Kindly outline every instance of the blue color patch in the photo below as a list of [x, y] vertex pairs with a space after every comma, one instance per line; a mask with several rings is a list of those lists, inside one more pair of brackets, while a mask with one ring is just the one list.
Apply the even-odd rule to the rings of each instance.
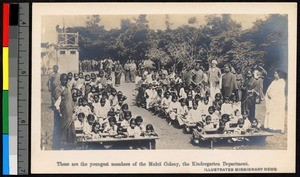
[[9, 135], [7, 134], [3, 134], [3, 175], [9, 175]]

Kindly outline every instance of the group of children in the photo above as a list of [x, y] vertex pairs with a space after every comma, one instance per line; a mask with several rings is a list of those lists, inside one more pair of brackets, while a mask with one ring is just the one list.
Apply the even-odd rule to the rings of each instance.
[[75, 104], [73, 116], [76, 132], [83, 134], [86, 139], [95, 139], [104, 137], [125, 138], [129, 137], [152, 136], [157, 136], [151, 123], [145, 126], [143, 122], [143, 118], [140, 116], [133, 117], [128, 105], [125, 101], [127, 98], [122, 92], [115, 89], [110, 78], [106, 75], [104, 71], [100, 70], [98, 75], [94, 73], [82, 75], [83, 73], [75, 74], [69, 73], [69, 80], [68, 84], [72, 94], [72, 98]]
[[[176, 125], [183, 128], [187, 132], [193, 132], [192, 141], [195, 143], [199, 142], [200, 134], [207, 133], [216, 133], [220, 134], [229, 133], [233, 133], [242, 134], [250, 132], [256, 132], [260, 131], [260, 125], [256, 118], [249, 120], [248, 116], [248, 112], [241, 113], [241, 102], [236, 99], [222, 96], [220, 92], [217, 92], [214, 96], [210, 95], [209, 88], [204, 84], [197, 85], [193, 84], [188, 85], [183, 82], [180, 74], [173, 74], [170, 78], [170, 72], [166, 78], [166, 71], [154, 72], [153, 71], [149, 73], [147, 72], [142, 75], [136, 83], [136, 96], [135, 98], [137, 106], [143, 107], [157, 115], [166, 119], [169, 125]], [[245, 139], [239, 138], [231, 140], [235, 141], [241, 141]]]

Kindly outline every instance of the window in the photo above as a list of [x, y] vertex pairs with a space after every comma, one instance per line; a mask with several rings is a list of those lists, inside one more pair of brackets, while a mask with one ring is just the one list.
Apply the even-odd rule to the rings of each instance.
[[66, 53], [63, 49], [61, 52], [60, 50], [60, 55], [64, 55]]
[[76, 53], [76, 51], [70, 51], [70, 54], [75, 55]]

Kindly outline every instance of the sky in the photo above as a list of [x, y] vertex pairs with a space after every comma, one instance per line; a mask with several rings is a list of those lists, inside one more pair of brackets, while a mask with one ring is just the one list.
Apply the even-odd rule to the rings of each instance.
[[[86, 14], [79, 16], [42, 16], [42, 42], [56, 43], [56, 32], [55, 28], [57, 24], [58, 25], [68, 27], [81, 26], [85, 26], [85, 22], [87, 18]], [[174, 29], [180, 26], [184, 25], [188, 25], [188, 20], [192, 17], [196, 17], [197, 22], [189, 26], [199, 27], [205, 24], [205, 14], [201, 14], [175, 15], [169, 14], [169, 20], [172, 24], [171, 28]], [[122, 19], [129, 19], [133, 22], [139, 15], [100, 15], [101, 20], [99, 25], [103, 25], [106, 30], [115, 29], [120, 29], [120, 23]], [[232, 14], [231, 18], [242, 25], [242, 29], [248, 29], [252, 27], [254, 22], [259, 19], [264, 19], [268, 16], [265, 14], [262, 15], [258, 14], [252, 14], [248, 15], [242, 14]], [[149, 22], [149, 27], [153, 29], [159, 29], [163, 30], [166, 29], [165, 20], [166, 14], [160, 15], [147, 15], [147, 19]]]

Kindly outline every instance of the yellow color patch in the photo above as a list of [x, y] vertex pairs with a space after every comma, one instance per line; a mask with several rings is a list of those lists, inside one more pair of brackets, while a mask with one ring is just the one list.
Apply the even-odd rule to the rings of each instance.
[[8, 90], [9, 88], [9, 51], [8, 47], [3, 47], [3, 61], [2, 59], [3, 63], [3, 90]]

